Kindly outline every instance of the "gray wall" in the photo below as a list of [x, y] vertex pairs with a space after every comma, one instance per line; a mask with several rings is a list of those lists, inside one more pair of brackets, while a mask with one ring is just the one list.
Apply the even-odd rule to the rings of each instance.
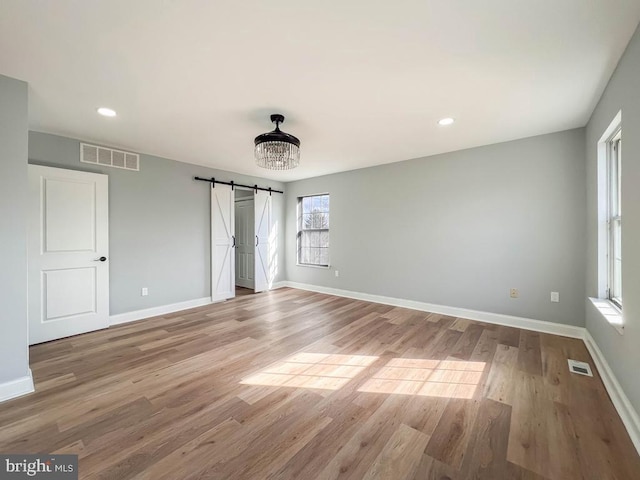
[[622, 170], [622, 195], [623, 229], [622, 247], [623, 257], [623, 297], [624, 335], [618, 334], [593, 307], [587, 300], [586, 325], [636, 410], [640, 412], [640, 375], [638, 371], [640, 364], [640, 29], [631, 40], [586, 128], [588, 240], [587, 261], [587, 296], [597, 296], [597, 192], [596, 177], [597, 156], [596, 147], [598, 141], [617, 113], [622, 110], [623, 147]]
[[[584, 128], [569, 131], [289, 183], [287, 187], [287, 280], [310, 284], [581, 326], [584, 322], [585, 198]], [[296, 265], [296, 200], [298, 196], [326, 192], [331, 195], [330, 270]], [[560, 303], [550, 303], [550, 291], [560, 292]], [[514, 300], [509, 297], [510, 287], [519, 288], [520, 297]], [[334, 269], [339, 269], [339, 279], [334, 276]]]
[[0, 384], [28, 375], [27, 302], [27, 200], [28, 182], [27, 178], [28, 118], [28, 87], [26, 83], [0, 75], [0, 245], [0, 326]]
[[[276, 182], [188, 164], [144, 154], [140, 155], [140, 172], [134, 172], [106, 167], [97, 167], [80, 163], [79, 140], [35, 132], [29, 132], [29, 163], [109, 174], [110, 272], [110, 307], [111, 315], [206, 297], [210, 296], [210, 203], [209, 184], [192, 180], [194, 176], [211, 177], [226, 181], [283, 189], [283, 184]], [[283, 215], [284, 201], [282, 194], [274, 194], [273, 206], [274, 218], [278, 222], [281, 240], [284, 233]], [[277, 282], [284, 278], [284, 255], [279, 255]], [[143, 298], [139, 292], [143, 286], [149, 288], [149, 295]]]

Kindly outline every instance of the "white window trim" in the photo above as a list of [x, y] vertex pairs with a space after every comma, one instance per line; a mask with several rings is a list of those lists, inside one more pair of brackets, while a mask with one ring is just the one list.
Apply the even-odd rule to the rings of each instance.
[[327, 265], [318, 265], [310, 264], [298, 263], [297, 261], [296, 266], [301, 267], [307, 267], [311, 268], [327, 270], [331, 268], [331, 264]]
[[597, 265], [597, 277], [598, 283], [597, 298], [590, 298], [591, 302], [604, 319], [622, 335], [624, 331], [623, 313], [618, 306], [608, 298], [608, 284], [610, 276], [608, 257], [609, 245], [609, 230], [608, 226], [609, 216], [608, 208], [609, 202], [607, 197], [609, 190], [608, 168], [609, 150], [609, 142], [621, 128], [622, 122], [622, 112], [619, 111], [599, 140], [597, 146], [597, 201], [598, 226], [597, 249], [598, 260]]
[[616, 304], [605, 298], [596, 298], [590, 297], [589, 299], [593, 305], [602, 317], [610, 325], [622, 336], [624, 333], [624, 329], [623, 316], [621, 311]]
[[[618, 203], [620, 192], [620, 187], [618, 179], [612, 180], [611, 175], [614, 169], [612, 165], [615, 157], [615, 162], [619, 164], [619, 159], [620, 151], [615, 149], [614, 144], [616, 141], [621, 139], [621, 128], [618, 128], [614, 134], [607, 142], [607, 162], [608, 160], [607, 171], [609, 177], [607, 181], [609, 210], [607, 215], [608, 229], [608, 276], [608, 287], [607, 296], [611, 302], [615, 304], [620, 310], [622, 307], [622, 301], [621, 292], [617, 292], [621, 295], [615, 298], [612, 285], [615, 281], [615, 273], [614, 264], [615, 260], [611, 261], [611, 257], [614, 253], [614, 228], [612, 223], [616, 222], [620, 223], [621, 219], [620, 212], [610, 207], [615, 204], [619, 207]], [[618, 165], [616, 165], [615, 174], [619, 177]], [[615, 193], [612, 187], [615, 182], [616, 188]]]
[[[300, 232], [300, 225], [297, 222], [296, 228], [296, 267], [307, 267], [311, 268], [327, 270], [332, 268], [331, 257], [331, 249], [329, 246], [328, 253], [329, 256], [327, 265], [322, 265], [299, 263], [298, 245], [299, 238], [298, 236]], [[296, 215], [296, 223], [301, 213], [299, 210], [301, 208], [301, 199], [307, 197], [321, 196], [326, 195], [330, 196], [330, 192], [325, 192], [321, 193], [318, 193], [301, 195], [297, 196]], [[327, 230], [329, 238], [329, 245], [331, 245], [331, 226]], [[331, 218], [331, 207], [329, 207], [329, 218]]]

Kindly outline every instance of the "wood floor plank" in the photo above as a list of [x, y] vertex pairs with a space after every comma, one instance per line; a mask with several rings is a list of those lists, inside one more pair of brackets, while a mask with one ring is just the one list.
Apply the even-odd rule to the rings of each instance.
[[498, 344], [494, 354], [493, 360], [488, 369], [489, 373], [484, 393], [485, 397], [505, 404], [512, 405], [516, 382], [514, 377], [516, 373], [517, 363], [519, 352], [519, 348], [506, 345]]
[[422, 459], [423, 452], [430, 437], [403, 424], [400, 425], [371, 466], [364, 476], [362, 480], [373, 480], [375, 479], [384, 480], [392, 478], [410, 478], [418, 467]]
[[[191, 476], [199, 474], [209, 466], [219, 462], [218, 456], [210, 454], [203, 460], [202, 451], [218, 444], [224, 443], [226, 437], [242, 431], [243, 427], [235, 420], [230, 418], [214, 426], [157, 461], [151, 466], [132, 478], [139, 479], [171, 479], [180, 478], [185, 479]], [[192, 467], [197, 464], [197, 469]]]
[[105, 478], [133, 478], [148, 468], [152, 468], [158, 461], [227, 419], [238, 415], [246, 405], [234, 398], [225, 399], [206, 407], [193, 409], [189, 408], [152, 415], [135, 425], [112, 431], [87, 444], [90, 454], [81, 459], [81, 474], [83, 479]]
[[512, 420], [510, 428], [507, 460], [521, 467], [543, 475], [549, 467], [550, 459], [550, 449], [548, 441], [549, 434], [548, 427], [547, 410], [551, 405], [551, 401], [545, 397], [543, 378], [522, 372], [518, 372], [514, 379], [518, 386], [515, 390], [512, 413]]
[[518, 367], [521, 371], [536, 375], [542, 375], [542, 359], [540, 343], [540, 333], [522, 330], [520, 336], [518, 359]]
[[484, 330], [483, 326], [476, 324], [471, 324], [466, 327], [461, 337], [451, 351], [448, 356], [458, 358], [464, 360], [468, 360], [476, 347], [479, 340]]
[[310, 441], [299, 450], [293, 458], [278, 471], [265, 478], [272, 480], [301, 479], [314, 478], [345, 446], [361, 427], [366, 420], [372, 415], [373, 411], [359, 406], [351, 402], [346, 402], [340, 410], [332, 417], [333, 421], [323, 429]]
[[416, 470], [414, 476], [409, 478], [416, 480], [467, 480], [460, 476], [460, 473], [452, 467], [433, 458], [426, 454], [423, 454], [422, 459]]
[[29, 356], [37, 392], [0, 404], [0, 451], [8, 453], [77, 453], [82, 480], [179, 479], [374, 479], [466, 480], [471, 479], [519, 480], [640, 479], [640, 459], [596, 371], [593, 378], [568, 373], [567, 358], [593, 363], [582, 341], [442, 315], [286, 288], [256, 295], [242, 290], [234, 300], [177, 312], [31, 347]]
[[523, 468], [510, 462], [507, 462], [506, 476], [504, 477], [510, 480], [549, 480], [548, 478], [537, 474], [529, 470]]
[[465, 456], [469, 453], [468, 445], [479, 408], [479, 402], [475, 400], [467, 400], [452, 398], [448, 403], [438, 424], [424, 452], [430, 456], [454, 468], [459, 471]]
[[470, 444], [471, 455], [466, 456], [462, 470], [466, 477], [472, 477], [478, 480], [494, 480], [501, 477], [507, 469], [507, 453], [511, 415], [511, 407], [507, 405], [488, 399], [482, 399]]
[[514, 347], [519, 347], [521, 330], [513, 327], [503, 326], [499, 326], [497, 329], [498, 339], [498, 343]]
[[401, 416], [403, 407], [409, 399], [405, 397], [392, 395], [387, 397], [380, 407], [364, 422], [362, 426], [317, 476], [316, 480], [344, 479], [349, 478], [357, 479], [361, 478], [369, 468], [371, 463], [376, 457], [401, 423]]
[[413, 396], [405, 407], [402, 418], [403, 423], [418, 431], [422, 432], [430, 437], [433, 433], [438, 425], [450, 398], [442, 397], [431, 397]]
[[[640, 465], [637, 461], [637, 456], [631, 444], [626, 440], [628, 436], [625, 430], [621, 426], [621, 421], [610, 402], [604, 401], [609, 395], [604, 391], [581, 385], [576, 387], [576, 401], [571, 408], [567, 408], [566, 416], [570, 422], [575, 433], [577, 454], [579, 462], [585, 478], [593, 477], [607, 479], [622, 480], [631, 471], [636, 471], [636, 476], [640, 477]], [[596, 443], [590, 441], [594, 436], [600, 440]], [[615, 454], [617, 461], [611, 462]]]
[[494, 358], [495, 353], [498, 345], [498, 332], [494, 329], [484, 328], [469, 358], [470, 361], [479, 362], [483, 362], [490, 364]]
[[474, 324], [470, 320], [462, 318], [456, 318], [452, 325], [449, 328], [456, 331], [465, 332], [468, 327], [468, 326]]

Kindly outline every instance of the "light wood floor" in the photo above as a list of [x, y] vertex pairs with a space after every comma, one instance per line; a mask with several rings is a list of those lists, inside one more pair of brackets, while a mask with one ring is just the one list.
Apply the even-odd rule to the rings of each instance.
[[238, 286], [235, 287], [235, 288], [235, 293], [236, 297], [238, 297], [248, 295], [253, 295], [255, 290], [247, 288]]
[[592, 363], [582, 341], [290, 289], [282, 289], [268, 293], [243, 296], [234, 300], [32, 347], [30, 352], [37, 393], [0, 404], [0, 452], [78, 453], [81, 479], [378, 479], [523, 479], [534, 480], [607, 479], [631, 480], [640, 478], [640, 460], [596, 373], [594, 379], [568, 373], [567, 357]]

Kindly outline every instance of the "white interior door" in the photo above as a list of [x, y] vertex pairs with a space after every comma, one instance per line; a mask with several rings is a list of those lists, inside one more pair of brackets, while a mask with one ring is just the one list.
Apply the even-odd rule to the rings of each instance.
[[271, 195], [265, 191], [256, 191], [254, 195], [255, 221], [255, 273], [254, 288], [255, 292], [264, 291], [270, 289], [273, 280], [271, 270], [272, 261], [270, 257], [271, 209]]
[[238, 199], [235, 202], [235, 220], [236, 246], [235, 250], [236, 262], [236, 286], [254, 289], [254, 271], [255, 267], [254, 262], [254, 200], [252, 196], [248, 198]]
[[29, 165], [28, 279], [29, 315], [29, 343], [34, 344], [109, 327], [108, 196], [108, 176], [104, 175], [42, 166]]
[[235, 274], [234, 235], [235, 231], [234, 222], [235, 213], [234, 206], [234, 193], [231, 186], [215, 184], [211, 191], [211, 242], [212, 246], [211, 255], [211, 294], [213, 302], [235, 297]]

